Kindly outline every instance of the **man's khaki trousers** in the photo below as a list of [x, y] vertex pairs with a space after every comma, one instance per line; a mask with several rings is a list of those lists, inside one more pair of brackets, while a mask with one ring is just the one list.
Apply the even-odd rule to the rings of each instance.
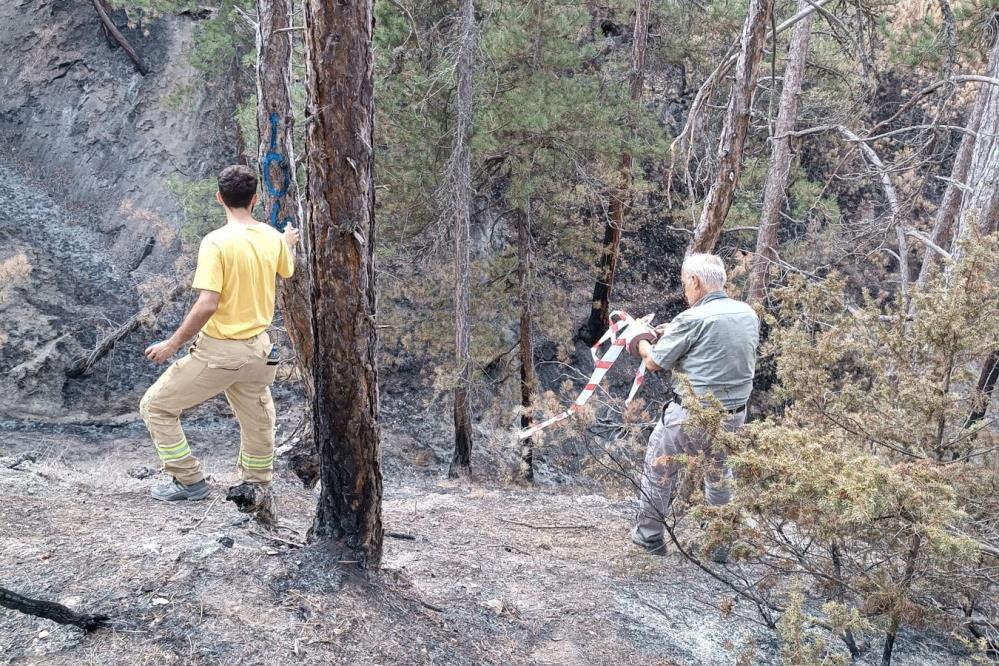
[[204, 479], [200, 462], [194, 456], [180, 424], [181, 412], [224, 392], [239, 422], [241, 438], [238, 466], [241, 479], [252, 482], [269, 482], [272, 477], [274, 444], [275, 410], [269, 387], [274, 380], [277, 366], [266, 364], [271, 344], [266, 332], [245, 340], [221, 340], [199, 334], [187, 355], [171, 365], [149, 389], [140, 402], [140, 413], [147, 426], [165, 470], [185, 486]]
[[[671, 504], [676, 498], [681, 465], [671, 458], [680, 455], [695, 456], [710, 452], [712, 463], [704, 478], [704, 492], [709, 505], [716, 506], [727, 504], [731, 497], [732, 472], [725, 464], [728, 452], [722, 450], [712, 450], [712, 441], [703, 430], [686, 426], [689, 417], [687, 411], [679, 404], [672, 402], [665, 407], [662, 418], [649, 438], [640, 490], [639, 509], [635, 534], [650, 543], [662, 539], [665, 530], [663, 520], [670, 515]], [[746, 410], [725, 417], [722, 425], [726, 431], [735, 432], [745, 423]]]

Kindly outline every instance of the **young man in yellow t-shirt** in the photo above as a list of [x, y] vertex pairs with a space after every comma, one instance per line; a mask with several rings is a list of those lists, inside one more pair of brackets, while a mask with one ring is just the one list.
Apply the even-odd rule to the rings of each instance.
[[193, 455], [180, 424], [181, 412], [224, 392], [239, 422], [241, 435], [238, 469], [244, 482], [267, 484], [272, 480], [275, 410], [269, 387], [276, 375], [277, 359], [266, 331], [273, 319], [277, 276], [288, 279], [294, 272], [294, 252], [299, 239], [299, 230], [289, 226], [283, 233], [254, 219], [251, 212], [256, 202], [257, 177], [250, 168], [234, 164], [219, 174], [217, 200], [224, 208], [228, 224], [207, 234], [201, 242], [193, 287], [201, 293], [179, 328], [170, 338], [146, 348], [145, 357], [156, 363], [166, 363], [190, 338], [198, 334], [187, 355], [174, 363], [147, 391], [140, 403], [140, 411], [166, 471], [174, 478], [171, 483], [152, 488], [152, 498], [166, 501], [199, 500], [210, 494], [200, 463]]

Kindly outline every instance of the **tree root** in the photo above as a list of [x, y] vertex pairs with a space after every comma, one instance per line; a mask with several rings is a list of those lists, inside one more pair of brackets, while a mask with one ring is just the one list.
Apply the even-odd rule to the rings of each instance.
[[277, 525], [276, 502], [273, 492], [269, 484], [263, 484], [243, 482], [228, 489], [226, 500], [234, 503], [240, 512], [253, 515], [257, 522], [266, 528], [271, 529]]

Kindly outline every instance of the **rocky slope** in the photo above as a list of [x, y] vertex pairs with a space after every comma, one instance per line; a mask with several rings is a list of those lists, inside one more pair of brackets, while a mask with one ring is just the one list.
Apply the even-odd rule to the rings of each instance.
[[[77, 354], [92, 346], [97, 337], [134, 312], [141, 303], [140, 287], [165, 280], [183, 279], [175, 267], [179, 215], [168, 179], [203, 177], [237, 158], [231, 85], [214, 85], [188, 63], [196, 21], [188, 16], [166, 17], [132, 30], [119, 14], [113, 18], [152, 70], [142, 77], [122, 49], [115, 47], [103, 36], [98, 16], [88, 2], [29, 0], [0, 3], [0, 87], [0, 250], [0, 264], [18, 267], [0, 304], [6, 341], [0, 350], [0, 418], [79, 419], [78, 409], [90, 414], [116, 410], [103, 403], [111, 396], [106, 382], [79, 387], [67, 386], [63, 371]], [[131, 368], [115, 380], [131, 401], [130, 385], [143, 368]]]

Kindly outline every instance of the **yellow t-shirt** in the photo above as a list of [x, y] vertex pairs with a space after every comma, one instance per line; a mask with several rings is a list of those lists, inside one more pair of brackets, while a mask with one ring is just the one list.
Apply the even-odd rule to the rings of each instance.
[[294, 258], [281, 233], [265, 223], [246, 225], [231, 223], [206, 235], [201, 242], [193, 288], [218, 292], [220, 296], [218, 309], [201, 331], [208, 336], [219, 339], [247, 339], [264, 331], [271, 325], [275, 306], [276, 276], [291, 277], [294, 270]]

